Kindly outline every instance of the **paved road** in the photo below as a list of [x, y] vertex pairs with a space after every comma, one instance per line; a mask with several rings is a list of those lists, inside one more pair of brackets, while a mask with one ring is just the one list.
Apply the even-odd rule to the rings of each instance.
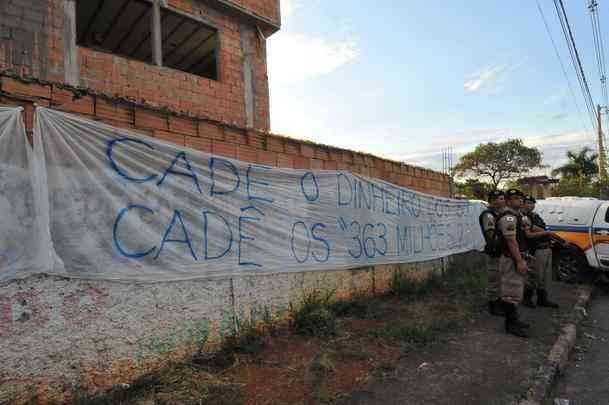
[[609, 291], [605, 289], [592, 302], [588, 318], [584, 323], [580, 333], [578, 330], [578, 341], [573, 358], [565, 374], [559, 381], [553, 398], [569, 399], [569, 405], [609, 405]]

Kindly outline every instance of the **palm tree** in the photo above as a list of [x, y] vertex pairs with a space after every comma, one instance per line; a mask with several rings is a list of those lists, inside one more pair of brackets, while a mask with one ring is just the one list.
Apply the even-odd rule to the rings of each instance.
[[569, 151], [567, 152], [568, 162], [564, 165], [552, 171], [552, 176], [560, 175], [563, 177], [569, 177], [577, 179], [580, 185], [583, 186], [584, 182], [588, 182], [592, 176], [597, 175], [599, 170], [597, 164], [598, 154], [593, 152], [591, 148], [585, 147], [578, 152]]

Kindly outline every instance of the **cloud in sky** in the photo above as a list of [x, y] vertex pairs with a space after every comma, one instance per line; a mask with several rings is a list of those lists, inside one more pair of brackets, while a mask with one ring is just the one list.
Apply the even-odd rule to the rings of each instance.
[[543, 105], [553, 107], [557, 106], [561, 109], [565, 109], [569, 108], [570, 104], [570, 99], [568, 91], [561, 91], [548, 97], [543, 101]]
[[412, 150], [406, 154], [396, 156], [395, 158], [407, 160], [410, 159], [417, 159], [418, 157], [436, 154], [440, 151], [449, 147], [453, 148], [453, 152], [466, 152], [473, 149], [477, 144], [482, 143], [500, 141], [504, 139], [522, 137], [518, 130], [507, 128], [481, 128], [478, 129], [459, 131], [449, 135], [437, 136], [433, 136], [430, 145], [425, 147]]
[[568, 117], [568, 114], [566, 113], [560, 113], [552, 116], [551, 119], [555, 121], [562, 120]]
[[297, 33], [284, 32], [272, 39], [269, 45], [269, 69], [273, 83], [286, 83], [300, 81], [331, 73], [346, 64], [353, 62], [359, 55], [359, 50], [357, 44], [354, 40], [334, 41], [319, 37], [311, 37]]
[[[520, 123], [513, 123], [513, 128], [479, 128], [456, 130], [454, 125], [447, 131], [437, 123], [428, 124], [417, 122], [414, 128], [394, 117], [382, 121], [371, 117], [366, 120], [354, 120], [347, 94], [343, 104], [337, 95], [338, 104], [344, 108], [334, 108], [309, 96], [308, 86], [315, 90], [316, 80], [336, 73], [342, 68], [363, 59], [362, 43], [347, 22], [328, 21], [328, 15], [319, 11], [315, 4], [321, 0], [281, 0], [283, 28], [268, 40], [268, 68], [271, 92], [271, 115], [273, 131], [340, 147], [363, 151], [436, 169], [442, 169], [441, 151], [449, 145], [453, 148], [456, 160], [482, 142], [495, 142], [511, 138], [522, 138], [528, 145], [539, 147], [544, 154], [544, 163], [551, 165], [560, 164], [567, 149], [578, 149], [588, 143], [587, 134], [563, 132], [548, 136], [548, 132], [539, 131], [526, 126], [516, 128]], [[522, 56], [512, 56], [504, 63], [488, 64], [470, 75], [456, 77], [457, 91], [464, 97], [458, 87], [461, 83], [466, 94], [496, 95], [509, 86], [513, 73], [524, 64]], [[554, 122], [553, 128], [568, 125], [573, 117], [567, 92], [552, 88], [543, 102], [543, 115], [535, 119]], [[383, 98], [383, 86], [374, 89], [381, 97], [371, 96], [371, 103], [391, 102]], [[306, 19], [314, 19], [321, 28], [330, 25], [332, 29], [320, 29], [303, 24]], [[463, 127], [459, 120], [456, 128]], [[294, 97], [294, 93], [306, 96]]]
[[332, 73], [342, 66], [356, 61], [360, 54], [360, 50], [356, 38], [345, 34], [338, 38], [329, 38], [316, 35], [309, 35], [291, 30], [290, 22], [305, 5], [301, 0], [281, 0], [283, 29], [270, 38], [268, 44], [268, 53], [269, 77], [272, 85], [282, 85], [297, 82]]
[[466, 92], [475, 93], [485, 92], [490, 93], [495, 93], [501, 89], [501, 85], [505, 80], [506, 74], [520, 66], [518, 65], [498, 64], [500, 65], [489, 65], [470, 75], [465, 81], [463, 86]]
[[300, 0], [281, 0], [280, 5], [282, 22], [284, 22], [288, 19], [294, 14], [296, 10], [302, 6], [302, 4]]
[[590, 133], [584, 132], [567, 132], [565, 133], [536, 136], [531, 136], [524, 139], [525, 144], [530, 147], [570, 146], [575, 148], [579, 145], [587, 143], [593, 143], [596, 141], [591, 137]]
[[500, 129], [494, 129], [473, 131], [468, 135], [461, 134], [454, 137], [452, 142], [444, 143], [442, 147], [430, 147], [402, 155], [396, 154], [392, 158], [427, 167], [433, 168], [437, 170], [442, 168], [442, 149], [449, 145], [453, 147], [455, 164], [462, 155], [473, 150], [477, 144], [484, 142], [501, 141], [510, 138], [521, 138], [528, 147], [537, 147], [543, 154], [543, 163], [552, 167], [556, 167], [566, 162], [566, 151], [571, 150], [578, 150], [586, 146], [596, 149], [595, 141], [588, 132], [567, 132], [548, 135], [542, 135], [527, 133], [516, 130]]

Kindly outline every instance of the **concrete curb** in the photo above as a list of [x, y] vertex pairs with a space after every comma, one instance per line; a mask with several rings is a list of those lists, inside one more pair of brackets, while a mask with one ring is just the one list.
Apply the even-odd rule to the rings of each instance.
[[567, 322], [562, 328], [561, 332], [543, 364], [540, 368], [531, 386], [527, 392], [527, 398], [519, 403], [519, 405], [539, 405], [543, 403], [549, 393], [553, 383], [558, 375], [563, 372], [568, 363], [570, 354], [576, 342], [578, 326], [587, 315], [587, 307], [591, 299], [594, 287], [583, 286], [577, 290], [578, 298], [568, 318]]

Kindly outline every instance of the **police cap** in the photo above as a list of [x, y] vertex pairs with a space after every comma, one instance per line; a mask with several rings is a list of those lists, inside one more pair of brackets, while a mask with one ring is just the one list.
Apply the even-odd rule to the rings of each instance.
[[489, 202], [494, 200], [502, 196], [505, 196], [505, 194], [503, 191], [499, 190], [493, 190], [488, 193], [488, 200]]
[[507, 198], [515, 197], [519, 197], [524, 198], [524, 195], [520, 190], [516, 189], [508, 189], [505, 194]]
[[526, 195], [523, 200], [526, 203], [531, 203], [536, 204], [536, 200], [533, 196], [529, 195]]

